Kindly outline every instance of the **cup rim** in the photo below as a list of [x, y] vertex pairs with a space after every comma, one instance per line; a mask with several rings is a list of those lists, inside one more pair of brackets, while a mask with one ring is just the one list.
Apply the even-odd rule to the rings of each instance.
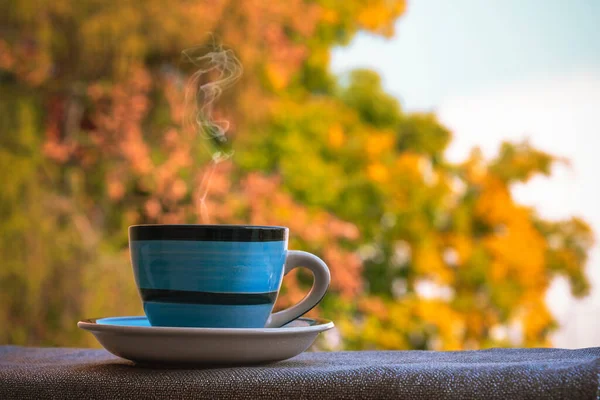
[[186, 227], [209, 228], [224, 228], [247, 229], [290, 229], [284, 226], [270, 225], [260, 225], [238, 224], [135, 224], [129, 226], [129, 229], [133, 228], [144, 227]]
[[131, 225], [128, 230], [130, 241], [159, 240], [182, 241], [201, 241], [254, 242], [287, 241], [289, 234], [289, 228], [281, 226], [240, 225], [194, 224], [142, 224], [138, 225]]

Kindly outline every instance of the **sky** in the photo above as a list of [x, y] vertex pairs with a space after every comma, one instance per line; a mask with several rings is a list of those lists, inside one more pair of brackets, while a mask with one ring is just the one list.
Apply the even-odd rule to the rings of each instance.
[[[408, 0], [407, 13], [398, 21], [394, 38], [386, 39], [362, 33], [348, 46], [336, 49], [332, 55], [332, 69], [341, 74], [355, 68], [368, 68], [380, 72], [386, 90], [400, 100], [405, 111], [434, 111], [444, 125], [453, 130], [454, 138], [447, 152], [448, 159], [455, 161], [464, 160], [474, 146], [480, 147], [486, 157], [493, 157], [504, 140], [517, 141], [528, 140], [538, 148], [570, 160], [570, 165], [556, 165], [550, 178], [540, 177], [512, 189], [514, 196], [520, 203], [534, 206], [544, 218], [561, 219], [578, 216], [589, 222], [600, 240], [600, 157], [596, 153], [600, 146], [600, 48], [600, 0], [452, 0]], [[600, 247], [595, 245], [586, 269], [593, 286], [592, 295], [582, 300], [572, 299], [565, 280], [557, 279], [549, 290], [547, 301], [562, 327], [553, 337], [554, 346], [568, 348], [600, 346]]]

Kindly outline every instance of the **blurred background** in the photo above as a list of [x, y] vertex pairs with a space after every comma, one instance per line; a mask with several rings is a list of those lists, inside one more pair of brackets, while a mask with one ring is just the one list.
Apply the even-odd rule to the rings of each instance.
[[[0, 3], [0, 324], [0, 343], [33, 345], [98, 346], [94, 339], [75, 328], [77, 319], [143, 313], [128, 258], [127, 226], [140, 223], [203, 223], [203, 205], [211, 223], [273, 224], [291, 227], [290, 247], [316, 253], [330, 265], [333, 287], [314, 314], [333, 319], [337, 327], [316, 344], [316, 349], [462, 349], [548, 346], [579, 347], [600, 345], [600, 257], [593, 232], [600, 230], [596, 173], [600, 123], [595, 113], [600, 107], [600, 2], [588, 1], [421, 1], [227, 0], [171, 2], [166, 0], [124, 1], [26, 0]], [[190, 129], [185, 86], [197, 67], [181, 56], [184, 49], [207, 44], [214, 37], [234, 51], [244, 67], [244, 75], [215, 103], [214, 116], [229, 121], [226, 144]], [[286, 277], [277, 307], [284, 307], [300, 300], [310, 287], [311, 277], [301, 271]], [[234, 154], [216, 165], [211, 162], [217, 151]]]

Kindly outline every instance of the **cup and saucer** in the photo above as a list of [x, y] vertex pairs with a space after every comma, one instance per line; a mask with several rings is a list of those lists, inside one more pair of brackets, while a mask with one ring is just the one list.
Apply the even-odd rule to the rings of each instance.
[[[287, 249], [289, 231], [286, 227], [238, 225], [136, 225], [129, 228], [129, 245], [134, 275], [146, 316], [97, 318], [79, 321], [78, 327], [91, 332], [105, 349], [115, 355], [135, 362], [157, 364], [254, 364], [285, 360], [303, 352], [313, 343], [319, 333], [333, 328], [333, 321], [301, 317], [321, 301], [330, 284], [330, 273], [325, 263], [314, 254]], [[284, 275], [298, 267], [308, 268], [314, 275], [313, 285], [308, 295], [296, 305], [272, 314], [273, 306], [278, 295]]]

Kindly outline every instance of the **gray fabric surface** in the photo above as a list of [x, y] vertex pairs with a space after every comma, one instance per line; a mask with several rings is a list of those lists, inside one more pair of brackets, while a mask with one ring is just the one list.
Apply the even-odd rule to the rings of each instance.
[[57, 398], [76, 399], [99, 398], [149, 398], [266, 399], [300, 398], [307, 399], [399, 399], [440, 398], [531, 399], [598, 399], [600, 395], [600, 348], [572, 350], [554, 349], [495, 349], [479, 351], [455, 352], [400, 351], [366, 352], [305, 353], [290, 360], [262, 366], [248, 367], [185, 369], [143, 367], [115, 357], [103, 350], [0, 346], [0, 399], [27, 398]]

